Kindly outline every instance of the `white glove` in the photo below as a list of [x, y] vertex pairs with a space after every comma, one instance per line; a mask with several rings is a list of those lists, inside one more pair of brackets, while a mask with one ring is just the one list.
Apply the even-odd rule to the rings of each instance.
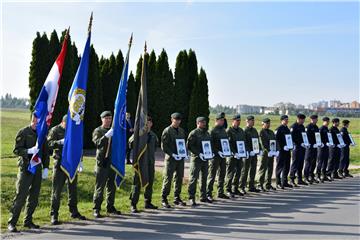
[[274, 156], [277, 157], [279, 156], [279, 151], [276, 151]]
[[343, 148], [343, 145], [339, 144], [335, 146], [339, 148], [339, 149]]
[[301, 147], [306, 148], [306, 145], [303, 143], [301, 143]]
[[59, 144], [62, 145], [64, 145], [64, 138], [60, 140], [59, 139]]
[[324, 146], [324, 144], [322, 142], [320, 146], [322, 149]]
[[262, 156], [263, 155], [263, 151], [261, 149], [258, 154], [260, 156]]
[[112, 128], [110, 129], [105, 133], [105, 137], [109, 138], [113, 136], [113, 129]]
[[313, 148], [317, 148], [318, 146], [319, 145], [315, 144], [314, 143]]
[[37, 146], [36, 144], [34, 147], [27, 149], [27, 153], [29, 154], [33, 154], [33, 155], [38, 153], [39, 151], [38, 147]]
[[326, 146], [330, 147], [334, 146], [332, 144], [328, 143], [326, 143]]
[[47, 179], [48, 177], [48, 168], [44, 168], [42, 174], [42, 179]]
[[239, 154], [240, 153], [236, 153], [234, 154], [233, 154], [236, 159], [240, 159], [241, 158]]
[[225, 158], [224, 154], [220, 151], [218, 151], [218, 155], [222, 158]]
[[213, 152], [212, 154], [212, 158], [214, 158], [215, 154]]
[[173, 153], [172, 156], [175, 160], [181, 160], [182, 158], [176, 154]]
[[355, 146], [355, 144], [353, 143], [351, 143], [350, 146]]
[[203, 153], [200, 153], [199, 156], [201, 160], [205, 161]]
[[287, 145], [285, 145], [283, 149], [286, 151], [289, 151], [289, 149]]
[[250, 158], [249, 157], [249, 152], [247, 150], [246, 155], [246, 159]]
[[252, 156], [250, 157], [255, 156], [255, 153], [252, 151], [250, 151], [249, 156]]
[[78, 168], [78, 172], [82, 172], [83, 170], [83, 163], [81, 160]]

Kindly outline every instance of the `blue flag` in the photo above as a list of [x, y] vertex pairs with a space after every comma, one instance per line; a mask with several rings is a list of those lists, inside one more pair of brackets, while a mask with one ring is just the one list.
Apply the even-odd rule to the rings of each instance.
[[61, 168], [69, 178], [71, 183], [75, 179], [78, 167], [80, 163], [82, 157], [83, 143], [83, 124], [85, 108], [86, 90], [88, 75], [90, 44], [91, 35], [89, 30], [88, 38], [81, 59], [80, 64], [78, 68], [71, 88], [68, 95], [69, 107], [67, 115], [68, 115], [66, 126], [64, 145], [62, 155]]
[[111, 145], [111, 168], [116, 172], [115, 185], [119, 188], [122, 181], [125, 175], [125, 170], [126, 148], [127, 143], [126, 138], [126, 96], [128, 77], [128, 73], [129, 55], [131, 44], [132, 36], [130, 40], [129, 49], [125, 61], [122, 74], [120, 81], [116, 99], [115, 103], [113, 125], [113, 135]]

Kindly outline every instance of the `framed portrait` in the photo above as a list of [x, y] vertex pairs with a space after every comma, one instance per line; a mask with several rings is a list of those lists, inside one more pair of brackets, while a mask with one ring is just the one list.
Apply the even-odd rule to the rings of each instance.
[[220, 139], [222, 148], [222, 151], [225, 156], [231, 156], [231, 152], [230, 148], [229, 141], [228, 139]]
[[320, 132], [315, 132], [315, 135], [316, 143], [319, 147], [320, 146], [322, 142], [321, 141], [321, 137]]
[[259, 139], [257, 138], [252, 138], [252, 149], [254, 153], [258, 154], [260, 152]]
[[202, 141], [202, 149], [204, 156], [205, 159], [212, 159], [213, 155], [211, 146], [211, 142], [209, 141]]
[[334, 145], [333, 138], [332, 140], [332, 135], [329, 131], [327, 134], [328, 138], [328, 142], [329, 144]]
[[306, 132], [302, 132], [302, 137], [304, 145], [309, 146], [309, 141], [308, 140], [307, 133]]
[[243, 141], [236, 141], [237, 146], [237, 150], [240, 157], [246, 157], [246, 155], [245, 142]]
[[270, 140], [270, 152], [276, 152], [276, 140]]
[[341, 134], [339, 132], [337, 135], [338, 140], [340, 144], [341, 145], [345, 145], [344, 141]]
[[176, 139], [176, 141], [177, 153], [179, 157], [187, 157], [187, 154], [185, 140], [183, 139]]
[[351, 134], [350, 133], [348, 134], [352, 144], [355, 145], [356, 145], [354, 140]]
[[285, 134], [286, 145], [289, 149], [293, 149], [293, 143], [291, 134]]

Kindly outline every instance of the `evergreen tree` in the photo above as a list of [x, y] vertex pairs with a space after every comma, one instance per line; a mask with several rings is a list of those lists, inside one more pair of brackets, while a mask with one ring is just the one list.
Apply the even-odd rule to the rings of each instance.
[[147, 72], [147, 76], [148, 102], [148, 109], [149, 115], [153, 117], [154, 115], [158, 93], [157, 91], [158, 83], [155, 79], [156, 61], [156, 55], [153, 49], [150, 54], [148, 59]]
[[130, 72], [128, 80], [127, 91], [126, 100], [127, 98], [127, 112], [129, 112], [130, 113], [133, 120], [135, 116], [137, 104], [137, 95], [134, 76], [132, 72]]
[[116, 56], [116, 67], [118, 74], [118, 79], [120, 80], [124, 64], [124, 58], [121, 50], [119, 48], [119, 50]]
[[49, 64], [51, 64], [50, 68], [51, 68], [59, 54], [61, 50], [61, 47], [59, 39], [56, 31], [54, 30], [51, 34], [49, 42]]
[[103, 91], [103, 95], [104, 109], [105, 110], [113, 111], [114, 107], [114, 105], [120, 80], [119, 74], [117, 69], [116, 60], [114, 54], [111, 54], [110, 58], [104, 63], [102, 67], [100, 76], [102, 84]]

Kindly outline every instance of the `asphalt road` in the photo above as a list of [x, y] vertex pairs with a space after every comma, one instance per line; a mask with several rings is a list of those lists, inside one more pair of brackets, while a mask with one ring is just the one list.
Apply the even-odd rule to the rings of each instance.
[[253, 194], [245, 198], [219, 201], [213, 204], [204, 204], [196, 208], [184, 207], [168, 210], [149, 211], [138, 214], [107, 218], [95, 221], [77, 222], [54, 227], [50, 226], [44, 226], [40, 230], [25, 232], [18, 234], [6, 234], [1, 237], [5, 239], [34, 239], [38, 240], [76, 239], [170, 239], [270, 239], [360, 239], [360, 176], [350, 179], [340, 180], [335, 182], [315, 185], [294, 190], [272, 192], [270, 193]]

